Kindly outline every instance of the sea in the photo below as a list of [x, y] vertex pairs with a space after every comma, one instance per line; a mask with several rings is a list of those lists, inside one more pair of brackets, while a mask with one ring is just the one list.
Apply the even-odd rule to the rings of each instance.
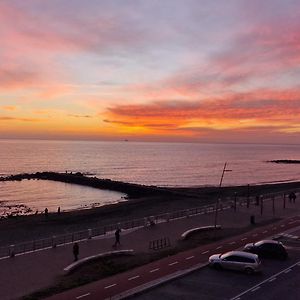
[[[223, 186], [285, 182], [296, 181], [300, 180], [300, 164], [279, 164], [268, 162], [272, 160], [287, 159], [300, 160], [300, 145], [240, 144], [167, 143], [121, 141], [117, 142], [99, 141], [70, 141], [36, 140], [0, 140], [0, 177], [21, 173], [29, 173], [41, 171], [70, 172], [81, 172], [91, 176], [141, 184], [169, 187], [183, 187], [218, 186], [225, 162], [227, 163], [225, 175], [223, 181]], [[56, 211], [59, 206], [64, 211], [88, 208], [126, 201], [126, 195], [120, 193], [64, 183], [39, 180], [27, 180], [19, 182], [0, 182], [0, 216], [6, 216], [10, 214], [23, 214], [40, 213], [47, 207], [50, 212]]]

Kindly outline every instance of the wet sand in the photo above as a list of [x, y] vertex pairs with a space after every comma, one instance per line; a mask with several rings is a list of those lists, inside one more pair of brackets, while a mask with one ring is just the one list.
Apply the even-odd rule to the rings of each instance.
[[[43, 215], [20, 216], [12, 218], [0, 220], [0, 246], [8, 245], [28, 241], [35, 240], [55, 235], [63, 234], [95, 227], [116, 223], [120, 221], [130, 220], [152, 215], [157, 215], [162, 213], [195, 207], [208, 204], [213, 204], [220, 195], [224, 199], [227, 197], [233, 197], [236, 192], [238, 197], [245, 197], [249, 194], [250, 197], [255, 197], [256, 195], [291, 191], [300, 188], [300, 182], [294, 182], [290, 183], [269, 184], [252, 186], [244, 186], [222, 187], [221, 190], [217, 187], [205, 187], [165, 188], [160, 192], [160, 187], [150, 187], [155, 193], [143, 193], [139, 196], [137, 192], [129, 196], [128, 201], [126, 202], [90, 209], [67, 212], [62, 212], [59, 216], [57, 213], [49, 214], [48, 219]], [[148, 187], [142, 186], [144, 191]]]

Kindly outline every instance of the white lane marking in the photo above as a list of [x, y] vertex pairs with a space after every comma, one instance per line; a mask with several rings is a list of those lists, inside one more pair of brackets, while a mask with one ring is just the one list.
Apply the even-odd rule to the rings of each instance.
[[128, 282], [129, 281], [136, 279], [140, 277], [140, 275], [136, 275], [138, 276], [134, 276], [130, 278], [128, 278]]
[[220, 246], [215, 249], [217, 250], [223, 248], [223, 246]]
[[241, 241], [247, 240], [247, 238], [242, 238]]
[[193, 258], [194, 258], [194, 256], [190, 256], [184, 259], [189, 260]]
[[205, 254], [209, 252], [209, 250], [205, 251], [200, 254]]
[[236, 243], [235, 241], [231, 242], [228, 244], [232, 245]]
[[283, 225], [280, 225], [280, 227], [285, 227], [284, 223]]
[[278, 278], [274, 277], [270, 279], [269, 282], [272, 282]]
[[254, 237], [258, 235], [259, 234], [253, 234], [252, 236]]
[[111, 285], [104, 287], [104, 289], [108, 289], [113, 287], [117, 285], [118, 284], [111, 284]]
[[284, 273], [288, 273], [292, 270], [291, 269], [287, 269], [289, 270], [284, 271]]
[[251, 292], [254, 292], [258, 290], [259, 288], [260, 290], [260, 286], [257, 287], [251, 290]]
[[87, 293], [76, 297], [76, 299], [80, 299], [90, 295], [90, 293]]
[[155, 272], [159, 270], [159, 268], [154, 269], [149, 271], [151, 273]]
[[266, 229], [265, 231], [261, 232], [264, 234], [268, 232]]
[[229, 300], [237, 300], [242, 296], [248, 293], [248, 292], [253, 290], [257, 287], [258, 287], [263, 284], [269, 281], [273, 278], [278, 277], [278, 275], [282, 274], [283, 273], [287, 270], [292, 268], [297, 265], [300, 266], [300, 261], [298, 261], [298, 262], [279, 272], [275, 274], [261, 282], [254, 286], [248, 289], [234, 297]]
[[178, 261], [176, 261], [174, 262], [169, 264], [169, 266], [173, 266], [172, 265], [178, 264]]

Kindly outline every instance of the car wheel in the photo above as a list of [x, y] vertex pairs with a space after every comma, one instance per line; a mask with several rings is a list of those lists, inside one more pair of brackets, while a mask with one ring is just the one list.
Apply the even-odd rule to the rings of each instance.
[[219, 270], [223, 269], [222, 268], [221, 264], [217, 263], [216, 263], [213, 265], [214, 269]]
[[253, 274], [254, 272], [255, 271], [251, 268], [247, 267], [246, 269], [245, 267], [245, 273], [249, 275]]

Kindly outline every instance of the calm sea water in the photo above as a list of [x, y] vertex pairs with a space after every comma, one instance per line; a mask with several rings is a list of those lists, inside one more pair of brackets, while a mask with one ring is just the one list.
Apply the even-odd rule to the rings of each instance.
[[[193, 186], [218, 185], [225, 161], [232, 171], [225, 174], [224, 185], [256, 184], [270, 182], [275, 182], [300, 180], [300, 165], [289, 165], [268, 163], [267, 160], [282, 159], [300, 159], [300, 145], [217, 144], [173, 143], [106, 142], [61, 141], [0, 140], [0, 176], [3, 176], [25, 172], [48, 171], [78, 171], [92, 174], [98, 177], [137, 183], [164, 186]], [[49, 203], [53, 209], [59, 205], [68, 209], [72, 209], [94, 203], [101, 205], [113, 202], [120, 201], [122, 194], [106, 192], [84, 187], [78, 187], [50, 182], [26, 181], [0, 185], [0, 201], [7, 204], [16, 201], [20, 204], [27, 204], [31, 207], [40, 209]]]

